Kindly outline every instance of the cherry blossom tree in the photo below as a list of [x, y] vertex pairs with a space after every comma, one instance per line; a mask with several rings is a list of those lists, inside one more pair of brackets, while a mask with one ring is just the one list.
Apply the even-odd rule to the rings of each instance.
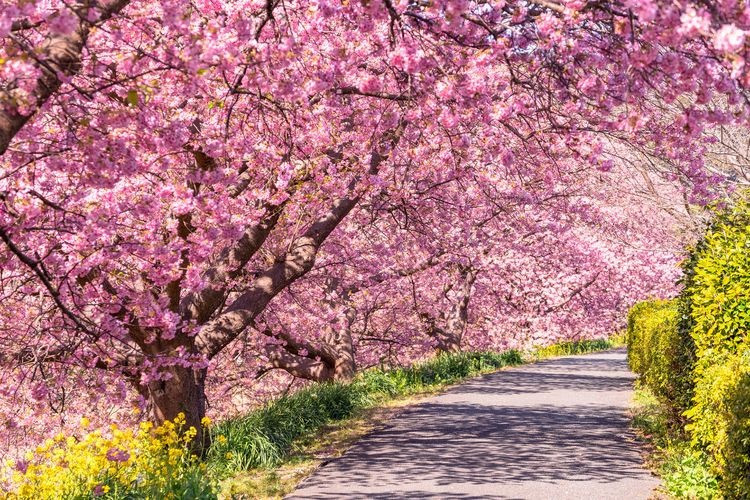
[[[428, 270], [452, 281], [442, 303], [427, 280], [421, 294], [389, 295], [389, 302], [407, 297], [418, 322], [403, 329], [457, 349], [457, 333], [471, 328], [470, 296], [490, 293], [498, 271], [517, 272], [507, 256], [523, 245], [523, 224], [534, 226], [535, 255], [566, 240], [571, 261], [605, 260], [595, 237], [580, 228], [560, 231], [553, 218], [587, 211], [574, 203], [547, 211], [548, 200], [571, 195], [575, 179], [588, 179], [612, 168], [615, 160], [606, 143], [627, 143], [649, 155], [668, 158], [669, 176], [689, 185], [697, 198], [707, 196], [712, 177], [703, 169], [704, 127], [743, 117], [737, 65], [722, 55], [741, 51], [744, 38], [730, 25], [717, 26], [729, 8], [684, 20], [674, 8], [647, 1], [633, 3], [520, 1], [502, 2], [286, 2], [247, 0], [65, 2], [4, 0], [0, 12], [0, 251], [3, 310], [0, 319], [4, 399], [25, 395], [43, 401], [72, 374], [133, 386], [157, 423], [184, 411], [197, 429], [206, 409], [205, 383], [208, 371], [226, 348], [253, 334], [282, 339], [285, 349], [265, 352], [279, 367], [289, 354], [318, 364], [321, 380], [353, 372], [351, 286], [370, 275], [378, 287], [442, 250], [445, 262]], [[408, 230], [410, 240], [448, 234], [446, 247], [418, 246], [418, 263], [358, 269], [356, 280], [319, 280], [328, 288], [320, 299], [338, 320], [325, 319], [329, 348], [305, 342], [306, 329], [291, 336], [271, 320], [269, 304], [306, 283], [330, 243], [364, 249], [368, 233], [353, 218], [376, 221], [389, 217], [402, 226], [413, 213], [430, 220], [430, 232]], [[487, 191], [485, 209], [441, 216], [431, 197], [449, 183], [455, 198], [462, 188]], [[580, 301], [596, 281], [613, 277], [575, 272], [566, 293]], [[534, 266], [523, 266], [525, 276], [542, 271], [534, 288], [555, 277], [554, 253]], [[539, 302], [539, 311], [556, 311], [559, 290]], [[677, 115], [666, 115], [662, 106], [683, 96]], [[383, 249], [400, 243], [381, 233]], [[605, 215], [591, 211], [591, 228]]]

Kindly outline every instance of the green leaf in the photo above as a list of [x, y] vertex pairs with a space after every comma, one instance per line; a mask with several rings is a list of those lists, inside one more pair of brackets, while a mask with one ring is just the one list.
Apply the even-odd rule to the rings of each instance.
[[129, 90], [127, 95], [126, 100], [129, 106], [136, 107], [138, 106], [139, 102], [139, 98], [138, 94], [136, 90]]

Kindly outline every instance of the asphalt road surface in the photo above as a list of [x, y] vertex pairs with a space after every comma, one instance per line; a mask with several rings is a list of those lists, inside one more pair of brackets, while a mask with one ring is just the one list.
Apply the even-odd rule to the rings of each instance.
[[303, 482], [291, 498], [299, 499], [362, 498], [395, 499], [451, 498], [556, 499], [648, 499], [659, 482], [644, 467], [639, 447], [629, 429], [627, 412], [634, 378], [627, 368], [624, 349], [549, 360], [503, 371], [464, 383], [404, 411], [381, 430], [364, 437], [340, 458], [325, 465]]

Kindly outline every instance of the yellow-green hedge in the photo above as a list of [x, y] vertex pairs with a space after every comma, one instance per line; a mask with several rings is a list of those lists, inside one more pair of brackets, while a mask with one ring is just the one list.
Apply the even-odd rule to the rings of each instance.
[[689, 427], [695, 444], [706, 449], [712, 458], [712, 466], [720, 477], [723, 493], [729, 498], [750, 498], [750, 207], [746, 201], [740, 201], [734, 208], [719, 215], [691, 256], [691, 266], [687, 268], [686, 285], [682, 295], [690, 303], [689, 322], [696, 349], [697, 359], [694, 371], [695, 391], [693, 405], [686, 413], [691, 421]]
[[635, 305], [629, 313], [628, 342], [630, 366], [659, 399], [674, 411], [674, 422], [687, 418], [685, 428], [690, 433], [693, 446], [707, 452], [723, 497], [730, 499], [750, 499], [750, 203], [747, 197], [730, 208], [719, 212], [701, 240], [691, 251], [683, 266], [683, 291], [678, 299], [648, 301]]
[[720, 488], [727, 498], [750, 498], [750, 358], [746, 350], [742, 355], [729, 355], [720, 360], [712, 357], [712, 363], [702, 367], [695, 394], [694, 406], [686, 412], [692, 421], [687, 427], [691, 432], [694, 444], [706, 450], [710, 456], [712, 469], [720, 478]]
[[692, 393], [692, 355], [693, 346], [690, 338], [681, 336], [678, 329], [679, 309], [677, 299], [670, 300], [651, 300], [636, 304], [629, 312], [627, 337], [629, 365], [633, 371], [641, 376], [640, 381], [648, 386], [657, 398], [671, 409], [673, 414], [673, 424], [681, 423], [683, 411], [688, 407]]

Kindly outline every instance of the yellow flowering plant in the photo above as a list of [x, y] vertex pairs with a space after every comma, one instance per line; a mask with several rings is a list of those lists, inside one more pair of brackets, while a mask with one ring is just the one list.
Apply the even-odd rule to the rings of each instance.
[[7, 486], [2, 497], [12, 499], [104, 498], [108, 499], [127, 498], [165, 499], [172, 498], [216, 498], [214, 488], [205, 475], [204, 467], [188, 446], [197, 433], [194, 427], [185, 428], [185, 417], [181, 413], [176, 419], [155, 427], [149, 422], [142, 423], [137, 430], [119, 428], [113, 424], [106, 430], [86, 431], [90, 424], [86, 418], [81, 421], [82, 434], [67, 436], [59, 434], [26, 454], [23, 460], [7, 463], [4, 472]]

